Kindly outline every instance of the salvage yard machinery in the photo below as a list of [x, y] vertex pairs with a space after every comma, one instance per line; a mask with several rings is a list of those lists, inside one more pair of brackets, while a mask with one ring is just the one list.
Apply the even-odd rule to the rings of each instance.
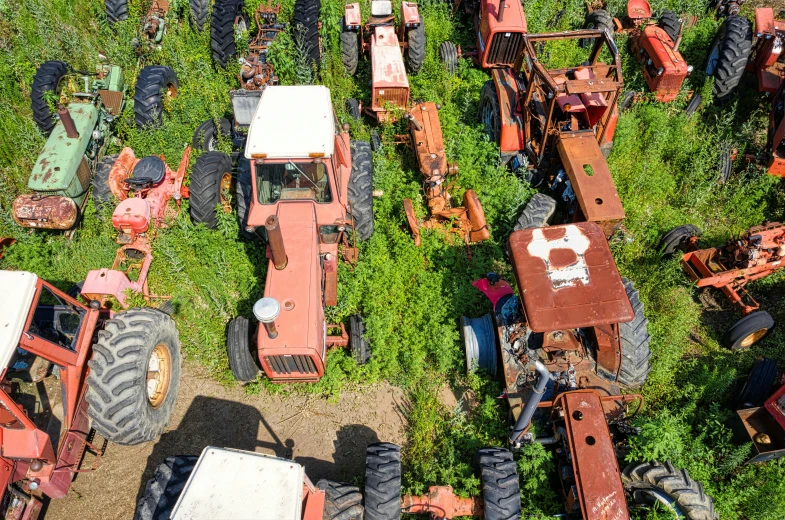
[[466, 243], [484, 241], [491, 237], [480, 202], [475, 192], [469, 188], [463, 195], [463, 206], [454, 206], [449, 192], [453, 185], [448, 180], [448, 175], [457, 173], [457, 166], [447, 163], [441, 126], [438, 114], [439, 106], [432, 102], [416, 103], [407, 115], [410, 125], [411, 134], [408, 140], [415, 152], [420, 170], [424, 177], [423, 190], [431, 218], [420, 223], [415, 213], [411, 199], [404, 199], [404, 206], [407, 220], [414, 236], [415, 245], [420, 246], [420, 228], [442, 228], [445, 224], [449, 226], [450, 230], [460, 235]]
[[620, 387], [637, 388], [645, 384], [650, 368], [649, 335], [641, 301], [631, 282], [620, 277], [601, 226], [591, 222], [543, 227], [528, 227], [535, 218], [525, 213], [538, 210], [538, 200], [531, 201], [520, 220], [525, 226], [513, 232], [507, 243], [518, 292], [494, 273], [472, 283], [492, 301], [493, 313], [478, 319], [461, 319], [468, 369], [482, 368], [494, 375], [501, 365], [506, 398], [510, 406], [510, 444], [514, 449], [533, 442], [557, 446], [556, 458], [567, 515], [587, 520], [630, 519], [626, 501], [645, 506], [659, 503], [692, 520], [716, 519], [711, 498], [705, 495], [701, 485], [669, 463], [638, 463], [621, 470], [616, 456], [622, 456], [627, 436], [636, 432], [625, 420], [626, 407], [636, 401], [638, 410], [644, 404], [640, 394], [621, 395]]
[[[266, 241], [269, 261], [263, 297], [253, 306], [254, 315], [263, 326], [253, 327], [245, 317], [237, 317], [229, 324], [227, 346], [231, 370], [239, 381], [250, 381], [257, 376], [260, 366], [273, 382], [316, 381], [323, 375], [328, 346], [350, 346], [357, 361], [364, 362], [370, 356], [369, 346], [362, 336], [364, 329], [359, 315], [350, 317], [351, 339], [342, 325], [327, 325], [323, 306], [337, 305], [338, 260], [339, 252], [350, 264], [357, 260], [357, 250], [354, 240], [365, 241], [373, 235], [372, 160], [369, 142], [351, 141], [348, 132], [341, 130], [334, 115], [329, 90], [322, 86], [270, 86], [263, 91], [249, 130], [244, 156], [240, 161], [235, 194], [238, 216], [242, 230], [250, 239]], [[222, 152], [206, 152], [199, 157], [192, 171], [190, 189], [192, 219], [213, 228], [217, 225], [217, 207], [228, 207], [227, 190], [231, 184], [231, 158]], [[337, 329], [342, 330], [338, 336], [328, 333]]]
[[785, 387], [775, 359], [760, 357], [754, 364], [747, 380], [740, 391], [736, 400], [737, 407], [735, 426], [736, 437], [740, 442], [752, 444], [752, 456], [749, 463], [758, 463], [782, 457], [785, 453]]
[[[491, 71], [492, 79], [486, 82], [480, 94], [479, 113], [490, 140], [499, 144], [503, 163], [510, 163], [514, 170], [522, 173], [536, 186], [545, 183], [558, 200], [566, 206], [565, 213], [569, 220], [598, 222], [608, 237], [615, 232], [625, 213], [606, 160], [611, 149], [618, 115], [616, 106], [623, 84], [620, 55], [607, 31], [595, 29], [536, 35], [522, 35], [523, 51], [513, 68], [496, 68]], [[549, 44], [565, 40], [575, 43], [592, 42], [585, 51], [586, 60], [573, 67], [547, 69]], [[610, 63], [601, 62], [602, 56], [610, 56]]]
[[400, 27], [396, 30], [391, 0], [371, 0], [371, 15], [366, 24], [362, 23], [359, 3], [347, 4], [344, 8], [341, 36], [342, 60], [346, 72], [351, 76], [356, 73], [361, 54], [369, 54], [371, 62], [371, 102], [369, 107], [363, 107], [361, 103], [354, 99], [347, 100], [347, 108], [352, 118], [359, 119], [362, 112], [381, 121], [388, 121], [396, 116], [390, 109], [408, 110], [410, 92], [407, 73], [416, 74], [424, 64], [426, 44], [425, 28], [416, 3], [403, 1], [401, 5]]
[[[112, 314], [85, 306], [31, 273], [19, 271], [0, 271], [0, 283], [7, 296], [0, 301], [0, 347], [2, 371], [0, 377], [0, 420], [3, 478], [3, 519], [36, 520], [46, 499], [65, 497], [76, 474], [97, 469], [108, 441], [123, 445], [135, 445], [154, 440], [161, 434], [169, 419], [179, 386], [181, 358], [178, 333], [172, 318], [154, 309], [138, 308]], [[103, 443], [95, 439], [96, 433], [103, 437]]]
[[[141, 20], [138, 32], [138, 36], [133, 39], [132, 44], [136, 51], [140, 56], [155, 50], [159, 50], [167, 28], [172, 22], [172, 9], [177, 2], [166, 0], [150, 0], [146, 3], [147, 9]], [[106, 17], [110, 25], [129, 19], [128, 0], [105, 0]], [[209, 7], [209, 0], [188, 0], [193, 23], [198, 31], [202, 30], [206, 21]]]
[[[38, 127], [48, 138], [32, 170], [27, 186], [33, 193], [20, 195], [13, 203], [13, 218], [19, 226], [43, 229], [69, 230], [75, 227], [85, 206], [91, 179], [112, 137], [112, 123], [123, 109], [125, 97], [125, 84], [122, 71], [119, 66], [104, 64], [97, 66], [95, 74], [74, 71], [63, 61], [47, 61], [39, 67], [33, 80], [31, 98], [33, 117]], [[50, 106], [59, 104], [59, 108], [54, 112]], [[80, 74], [82, 78], [73, 78], [71, 73]]]
[[730, 240], [720, 247], [699, 248], [700, 229], [690, 224], [680, 226], [665, 234], [660, 244], [661, 251], [668, 256], [682, 251], [681, 265], [686, 274], [699, 288], [712, 287], [720, 289], [733, 304], [740, 308], [743, 317], [727, 330], [724, 337], [725, 345], [733, 349], [748, 348], [763, 339], [776, 324], [769, 313], [760, 309], [760, 305], [745, 289], [747, 283], [763, 278], [782, 269], [785, 256], [785, 226], [775, 222], [769, 222], [752, 228], [740, 237]]
[[173, 200], [179, 205], [182, 198], [188, 198], [188, 189], [183, 185], [190, 157], [190, 147], [186, 148], [177, 170], [171, 170], [162, 157], [152, 156], [137, 158], [131, 148], [125, 147], [119, 155], [105, 157], [98, 168], [93, 183], [93, 194], [103, 205], [111, 202], [112, 198], [120, 201], [112, 215], [112, 224], [119, 233], [116, 240], [121, 246], [111, 267], [89, 271], [81, 289], [81, 297], [94, 309], [112, 307], [113, 303], [109, 298], [114, 298], [122, 308], [129, 308], [128, 293], [141, 293], [145, 299], [160, 298], [150, 294], [147, 279], [152, 261], [152, 241], [158, 229], [164, 228], [177, 216], [177, 210], [170, 207], [169, 202]]

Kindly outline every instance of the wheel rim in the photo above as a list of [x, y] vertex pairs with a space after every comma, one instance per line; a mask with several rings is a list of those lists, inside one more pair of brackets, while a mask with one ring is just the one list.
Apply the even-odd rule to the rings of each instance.
[[706, 76], [713, 76], [718, 62], [721, 44], [721, 40], [722, 39], [718, 38], [711, 50], [708, 58], [706, 70]]
[[217, 138], [214, 136], [207, 141], [206, 146], [207, 151], [213, 151], [216, 149], [217, 145]]
[[756, 343], [765, 336], [768, 331], [768, 328], [763, 328], [752, 333], [744, 338], [740, 344], [740, 347], [749, 347]]
[[235, 39], [242, 37], [243, 33], [247, 30], [247, 24], [244, 16], [238, 16], [235, 20]]
[[231, 213], [231, 208], [229, 196], [232, 184], [232, 176], [230, 172], [225, 172], [222, 176], [220, 184], [220, 203], [225, 213]]
[[170, 385], [172, 364], [171, 359], [171, 353], [167, 345], [161, 343], [156, 346], [150, 356], [148, 363], [146, 379], [146, 386], [149, 404], [155, 409], [161, 406], [167, 397]]
[[686, 514], [672, 497], [662, 490], [649, 488], [651, 489], [638, 489], [633, 492], [633, 497], [636, 504], [652, 507], [658, 504], [662, 505], [668, 510], [674, 513], [679, 518], [686, 518]]
[[487, 100], [486, 99], [481, 108], [481, 120], [484, 126], [486, 134], [488, 135], [491, 141], [495, 143], [498, 142], [498, 117], [492, 103]]

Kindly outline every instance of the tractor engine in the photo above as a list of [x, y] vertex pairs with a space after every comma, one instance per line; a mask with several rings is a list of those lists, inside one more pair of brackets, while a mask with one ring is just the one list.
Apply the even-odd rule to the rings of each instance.
[[278, 33], [287, 28], [287, 24], [277, 24], [277, 17], [280, 11], [280, 5], [273, 7], [262, 3], [255, 12], [256, 25], [259, 29], [257, 35], [249, 44], [249, 52], [247, 56], [239, 60], [241, 67], [239, 78], [243, 89], [253, 91], [259, 91], [270, 85], [278, 85], [278, 78], [274, 73], [273, 65], [267, 62], [267, 54], [270, 46]]
[[659, 102], [670, 102], [676, 98], [687, 75], [692, 72], [693, 67], [688, 65], [678, 49], [681, 40], [681, 36], [674, 42], [665, 30], [656, 25], [646, 25], [640, 32], [637, 38], [633, 37], [632, 42], [632, 52], [643, 66], [643, 75], [648, 87], [652, 91]]
[[717, 0], [715, 3], [715, 14], [717, 17], [724, 16], [732, 16], [739, 15], [741, 7], [746, 3], [746, 0]]
[[785, 257], [785, 232], [780, 224], [772, 225], [757, 226], [751, 229], [749, 233], [728, 247], [729, 251], [729, 259], [732, 265], [742, 269], [755, 267], [779, 261]]

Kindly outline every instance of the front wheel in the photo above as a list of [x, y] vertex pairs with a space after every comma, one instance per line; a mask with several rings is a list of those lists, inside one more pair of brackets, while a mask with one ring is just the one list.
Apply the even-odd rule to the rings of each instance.
[[659, 246], [659, 250], [664, 256], [669, 257], [673, 255], [678, 251], [683, 251], [687, 243], [694, 237], [700, 237], [702, 233], [700, 229], [691, 224], [686, 224], [675, 228], [666, 233], [661, 240]]
[[134, 110], [136, 126], [140, 128], [151, 127], [156, 128], [161, 126], [165, 102], [177, 96], [179, 85], [177, 77], [173, 69], [167, 66], [152, 65], [143, 68], [137, 79], [134, 97]]
[[366, 328], [360, 315], [354, 315], [349, 318], [349, 346], [353, 357], [358, 364], [365, 364], [371, 357], [372, 353], [370, 343], [364, 338]]
[[197, 456], [181, 456], [169, 457], [157, 467], [153, 476], [147, 483], [144, 493], [138, 502], [134, 516], [134, 520], [169, 520], [172, 511], [183, 490], [186, 483], [198, 459]]
[[363, 520], [362, 496], [358, 487], [345, 484], [329, 480], [323, 479], [317, 482], [317, 487], [325, 492], [325, 500], [324, 509], [322, 515], [322, 520]]
[[409, 28], [406, 33], [408, 46], [406, 50], [406, 69], [411, 74], [417, 74], [420, 70], [425, 60], [426, 52], [426, 38], [422, 16], [420, 16], [418, 27]]
[[541, 193], [535, 193], [526, 205], [514, 227], [515, 232], [522, 229], [547, 227], [555, 211], [557, 203], [552, 197]]
[[645, 383], [651, 370], [650, 358], [652, 354], [649, 345], [651, 337], [648, 333], [648, 321], [644, 313], [644, 306], [640, 299], [639, 293], [634, 287], [633, 283], [627, 279], [622, 278], [626, 293], [634, 312], [634, 317], [632, 321], [619, 324], [619, 331], [621, 347], [621, 358], [617, 381], [629, 389], [641, 388]]
[[225, 118], [220, 118], [217, 125], [215, 120], [211, 119], [206, 121], [197, 127], [193, 135], [191, 145], [193, 149], [200, 149], [204, 151], [217, 151], [219, 138], [222, 136], [226, 137], [231, 135], [231, 124], [229, 120]]
[[490, 80], [483, 85], [480, 95], [479, 108], [480, 119], [490, 142], [499, 144], [501, 131], [499, 101], [494, 82]]
[[237, 317], [229, 323], [227, 334], [227, 351], [231, 372], [238, 381], [245, 383], [254, 380], [260, 372], [260, 370], [252, 350], [254, 336], [251, 331], [251, 326], [249, 320], [244, 317]]
[[97, 164], [95, 172], [91, 181], [92, 189], [92, 197], [97, 215], [100, 220], [105, 214], [110, 215], [109, 210], [111, 206], [113, 195], [109, 183], [109, 176], [118, 156], [118, 154], [106, 156]]
[[482, 484], [482, 494], [484, 518], [488, 520], [518, 520], [521, 516], [520, 485], [516, 465], [511, 452], [505, 449], [497, 448], [484, 448], [479, 450], [475, 456], [477, 467]]
[[655, 461], [651, 463], [638, 463], [627, 466], [622, 473], [622, 481], [626, 492], [633, 503], [645, 507], [663, 507], [679, 517], [689, 520], [718, 520], [718, 516], [714, 509], [712, 498], [704, 492], [702, 484], [692, 479], [685, 470], [676, 469], [669, 461], [664, 464]]
[[367, 447], [365, 483], [365, 520], [399, 520], [401, 516], [401, 465], [400, 448], [393, 443], [373, 443]]
[[454, 75], [458, 65], [458, 53], [457, 48], [453, 42], [449, 41], [443, 41], [439, 48], [439, 52], [442, 63], [444, 64], [449, 75]]
[[728, 347], [734, 350], [746, 349], [757, 343], [767, 336], [776, 323], [768, 312], [759, 310], [752, 312], [735, 323], [725, 334], [725, 342]]
[[209, 229], [216, 229], [218, 222], [218, 211], [231, 212], [229, 196], [232, 185], [232, 162], [229, 156], [221, 152], [211, 151], [199, 156], [192, 170], [190, 178], [190, 213], [194, 223], [203, 223]]

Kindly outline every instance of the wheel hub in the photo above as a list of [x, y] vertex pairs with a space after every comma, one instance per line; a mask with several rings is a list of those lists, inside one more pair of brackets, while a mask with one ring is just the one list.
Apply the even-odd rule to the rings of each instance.
[[168, 394], [171, 377], [171, 370], [172, 364], [171, 357], [171, 353], [168, 346], [164, 344], [158, 344], [153, 350], [148, 361], [146, 381], [146, 386], [149, 404], [155, 409], [162, 405]]

